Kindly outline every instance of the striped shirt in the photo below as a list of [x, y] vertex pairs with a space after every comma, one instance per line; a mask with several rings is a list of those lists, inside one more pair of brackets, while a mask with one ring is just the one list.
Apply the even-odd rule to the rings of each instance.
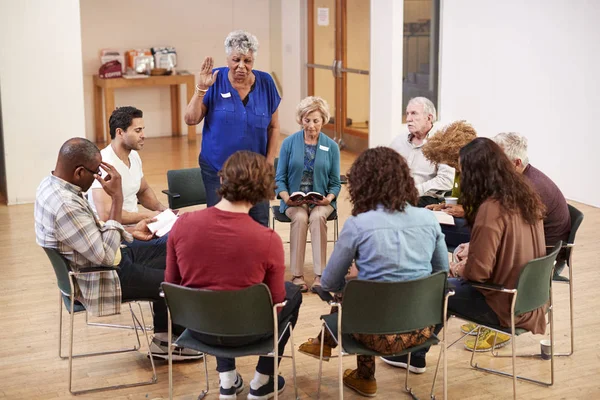
[[[123, 239], [131, 241], [132, 237], [119, 222], [112, 220], [102, 223], [83, 196], [81, 188], [51, 174], [42, 180], [37, 190], [34, 212], [36, 237], [37, 244], [45, 248], [55, 249], [68, 260], [70, 267], [75, 271], [82, 267], [101, 266], [114, 266], [120, 259], [120, 244]], [[82, 275], [76, 278], [75, 296], [92, 315], [112, 315], [120, 312], [121, 296], [120, 281], [115, 270]]]

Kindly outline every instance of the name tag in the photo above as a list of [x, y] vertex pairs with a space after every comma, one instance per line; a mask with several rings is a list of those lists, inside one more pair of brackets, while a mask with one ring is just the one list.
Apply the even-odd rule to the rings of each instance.
[[325, 151], [329, 151], [329, 147], [326, 147], [322, 145], [321, 146], [320, 144], [319, 149]]
[[231, 93], [229, 92], [225, 93], [221, 93], [222, 98], [229, 98], [231, 97]]

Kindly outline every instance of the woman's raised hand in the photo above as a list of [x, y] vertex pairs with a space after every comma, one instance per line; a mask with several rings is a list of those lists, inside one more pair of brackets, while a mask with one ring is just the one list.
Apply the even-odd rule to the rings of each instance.
[[213, 85], [216, 80], [217, 75], [219, 71], [212, 72], [214, 63], [213, 57], [206, 57], [203, 62], [200, 70], [198, 84], [199, 89], [203, 90], [207, 90], [211, 86]]

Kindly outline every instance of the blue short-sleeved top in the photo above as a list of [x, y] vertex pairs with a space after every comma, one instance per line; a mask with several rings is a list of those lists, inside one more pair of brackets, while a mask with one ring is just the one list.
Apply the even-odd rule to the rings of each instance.
[[200, 156], [216, 170], [220, 170], [226, 159], [232, 154], [240, 150], [249, 150], [266, 156], [268, 138], [267, 129], [271, 121], [272, 115], [277, 109], [281, 100], [273, 80], [269, 74], [256, 70], [252, 71], [255, 77], [255, 86], [248, 96], [248, 101], [245, 107], [238, 93], [231, 84], [228, 78], [228, 66], [215, 69], [219, 71], [215, 82], [208, 90], [202, 101], [208, 110], [204, 120], [204, 126], [202, 136], [202, 143]]

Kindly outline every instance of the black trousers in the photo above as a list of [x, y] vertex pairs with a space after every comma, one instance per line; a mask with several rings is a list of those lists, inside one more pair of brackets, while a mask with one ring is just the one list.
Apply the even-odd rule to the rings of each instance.
[[442, 199], [436, 197], [428, 196], [420, 196], [417, 205], [417, 207], [422, 207], [422, 208], [432, 204], [438, 204], [442, 202]]
[[[286, 288], [286, 297], [287, 305], [280, 310], [278, 317], [280, 331], [285, 327], [280, 324], [288, 320], [291, 322], [292, 328], [295, 327], [298, 317], [299, 311], [302, 301], [302, 295], [298, 287], [290, 282], [285, 282]], [[237, 337], [220, 337], [203, 334], [192, 331], [192, 335], [198, 340], [212, 346], [235, 347], [239, 347], [251, 344], [255, 342], [265, 340], [266, 336], [235, 338]], [[256, 367], [256, 371], [265, 375], [274, 375], [274, 363], [272, 358], [261, 356]], [[217, 372], [225, 372], [235, 370], [236, 367], [235, 358], [225, 358], [217, 357]], [[289, 338], [289, 330], [287, 330], [280, 340], [278, 348], [278, 354], [282, 356], [286, 344]], [[279, 362], [281, 361], [281, 357], [279, 357]]]
[[123, 301], [130, 300], [151, 300], [153, 304], [154, 317], [153, 324], [155, 333], [164, 332], [168, 332], [168, 324], [166, 303], [163, 298], [159, 296], [160, 285], [164, 280], [164, 276], [166, 265], [166, 244], [158, 244], [160, 245], [121, 248], [122, 258], [117, 271], [121, 284], [122, 297]]

